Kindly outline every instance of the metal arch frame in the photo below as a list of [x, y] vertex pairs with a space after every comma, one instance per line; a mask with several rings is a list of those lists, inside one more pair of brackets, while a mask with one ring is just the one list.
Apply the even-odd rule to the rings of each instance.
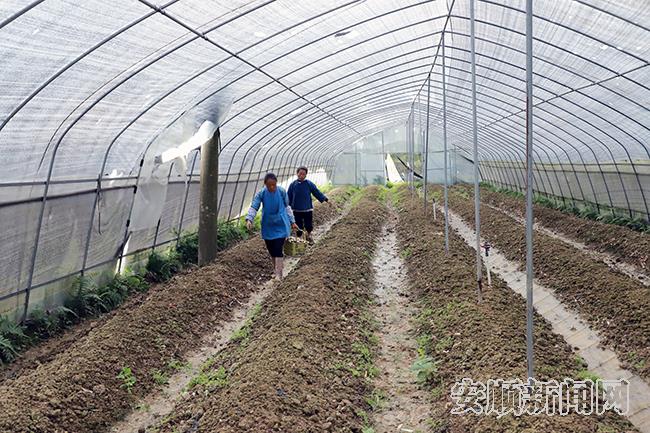
[[[596, 141], [600, 143], [604, 151], [609, 152], [612, 157], [612, 161], [614, 158], [609, 147], [590, 133], [584, 131], [584, 130], [580, 129], [582, 132], [591, 137]], [[573, 116], [576, 117], [575, 114], [570, 111], [558, 106], [549, 101], [547, 103], [561, 111]], [[590, 122], [584, 122], [586, 123], [595, 130], [607, 135], [604, 131], [599, 128], [595, 126]], [[623, 146], [624, 151], [627, 153], [627, 151], [621, 143], [614, 139], [610, 136], [615, 143], [620, 145]], [[579, 107], [585, 110], [591, 114], [597, 115], [591, 111], [584, 108], [585, 107]], [[567, 102], [573, 105], [578, 105], [567, 99], [565, 99]], [[596, 160], [599, 167], [600, 169], [600, 161], [596, 156]], [[465, 62], [465, 60], [463, 59], [458, 59], [454, 58], [455, 60]], [[611, 201], [611, 196], [608, 190], [608, 195], [610, 199], [610, 203]], [[590, 146], [585, 146], [590, 149], [593, 153], [593, 151]], [[500, 72], [491, 68], [487, 68], [489, 69], [498, 72]], [[604, 175], [601, 168], [600, 170], [604, 178]], [[539, 109], [539, 105], [535, 105], [537, 106], [535, 107]], [[505, 118], [502, 120], [506, 120], [509, 118]], [[483, 129], [482, 125], [479, 129]], [[629, 199], [628, 201], [626, 197], [626, 200], [629, 204]], [[462, 50], [463, 49], [455, 48], [456, 49]], [[572, 124], [573, 128], [574, 127], [576, 126]], [[583, 121], [585, 120], [583, 119], [579, 119]], [[486, 68], [488, 67], [482, 66]], [[541, 102], [545, 102], [547, 101], [543, 101]], [[565, 132], [564, 130], [559, 128]], [[556, 117], [558, 116], [553, 115]], [[608, 188], [607, 185], [606, 188]], [[548, 113], [551, 114], [553, 113]], [[622, 178], [621, 181], [622, 183]]]
[[[643, 193], [643, 189], [641, 187], [640, 189], [641, 193]], [[637, 177], [638, 179], [638, 175], [637, 173]], [[611, 92], [611, 89], [607, 89], [610, 90]], [[571, 30], [573, 30], [572, 28]]]
[[[0, 132], [11, 120], [16, 114], [37, 96], [50, 84], [74, 66], [103, 46], [107, 43], [154, 15], [155, 11], [142, 16], [117, 30], [85, 51], [74, 59], [65, 65], [49, 78], [37, 87], [28, 97], [23, 99], [0, 124]], [[160, 8], [166, 8], [182, 0], [170, 0]], [[40, 3], [45, 0], [41, 0], [35, 3]], [[89, 99], [87, 97], [84, 102]]]
[[28, 12], [33, 9], [41, 3], [42, 3], [46, 0], [37, 0], [32, 3], [26, 6], [1, 22], [0, 23], [0, 29], [4, 28], [4, 27], [20, 17]]
[[565, 85], [565, 87], [566, 87], [566, 86]]
[[[646, 214], [650, 214], [647, 203], [635, 164], [633, 163], [629, 153], [624, 145], [603, 131], [601, 132], [610, 137], [613, 141], [621, 146], [630, 161], [630, 165], [632, 168], [638, 183], [640, 192], [641, 192], [646, 210]], [[603, 117], [583, 107], [579, 107], [609, 124], [616, 129], [620, 130], [623, 134], [627, 135], [633, 140], [639, 143], [639, 144], [646, 152], [650, 159], [650, 150], [637, 138], [627, 132], [614, 123], [602, 118]], [[618, 113], [636, 123], [638, 122], [620, 111], [603, 103], [599, 100], [587, 94], [582, 93], [580, 90], [575, 90], [575, 92], [599, 104], [601, 104], [613, 111]], [[616, 160], [612, 158], [614, 164], [617, 170], [622, 187], [626, 200], [631, 217], [632, 215], [632, 211], [629, 205], [629, 199]], [[477, 20], [477, 22], [517, 34], [521, 36], [522, 33], [510, 28], [508, 28], [495, 24], [486, 22], [486, 21]], [[536, 41], [548, 45], [561, 51], [566, 51], [565, 49], [549, 42], [533, 38]], [[597, 64], [591, 60], [579, 55], [575, 53], [571, 53], [572, 55], [593, 64]], [[650, 90], [648, 87], [623, 75], [620, 76], [624, 77], [643, 88]], [[576, 30], [572, 29], [575, 32], [595, 41], [599, 41], [599, 40]], [[619, 73], [604, 66], [598, 64], [602, 68], [615, 75]], [[452, 17], [460, 19], [467, 19], [464, 17], [455, 15]], [[564, 100], [574, 105], [579, 106], [568, 99], [567, 99]], [[648, 63], [643, 60], [639, 60], [647, 65]], [[648, 128], [640, 124], [644, 129], [649, 129]], [[480, 1], [488, 2], [488, 0], [482, 0]], [[598, 81], [593, 83], [598, 85]], [[636, 59], [636, 55], [632, 57]], [[605, 88], [610, 91], [612, 89]]]
[[[368, 20], [366, 21], [370, 21], [381, 17], [382, 16], [399, 11], [400, 11], [406, 8], [402, 8], [400, 9], [391, 11], [383, 15], [378, 16]], [[401, 30], [399, 29], [397, 30], [396, 30], [382, 34], [372, 38], [362, 42], [364, 43], [373, 40], [377, 37], [386, 36], [384, 35], [392, 33], [395, 31]], [[262, 66], [266, 65], [282, 57], [278, 57], [278, 58], [266, 63]], [[329, 36], [325, 36], [325, 37], [310, 42], [310, 44], [322, 39]], [[295, 26], [293, 26], [283, 30], [283, 32], [289, 30]], [[236, 81], [238, 80], [236, 80], [229, 83], [225, 86], [222, 88], [224, 88]], [[429, 2], [431, 0], [428, 0], [428, 1], [420, 3], [418, 5]], [[171, 93], [176, 90], [178, 89], [176, 88], [174, 89], [173, 89], [169, 92]], [[239, 52], [242, 52], [248, 49], [249, 48], [247, 48]], [[217, 92], [215, 92], [208, 96], [208, 97], [211, 96]], [[317, 60], [314, 63], [318, 61], [322, 60], [322, 58]], [[199, 103], [208, 98], [206, 97], [201, 101]], [[415, 5], [412, 5], [408, 7], [412, 7]], [[264, 87], [269, 84], [268, 82]], [[299, 25], [301, 24], [297, 24], [296, 26]], [[355, 46], [357, 45], [359, 44], [355, 44]], [[295, 95], [295, 92], [291, 92], [294, 93]], [[197, 103], [195, 106], [198, 105]], [[347, 47], [350, 48], [352, 47]], [[391, 48], [393, 47], [388, 47]]]
[[[101, 97], [95, 101], [78, 116], [65, 130], [55, 145], [50, 160], [47, 177], [44, 189], [42, 203], [38, 220], [35, 238], [34, 247], [32, 251], [30, 271], [28, 277], [22, 321], [26, 319], [29, 306], [30, 290], [33, 283], [33, 279], [41, 231], [50, 183], [57, 153], [63, 139], [72, 128], [93, 108], [115, 89], [152, 64], [172, 53], [181, 47], [185, 46], [198, 38], [194, 38], [180, 44], [179, 46], [156, 57], [154, 61], [145, 66], [136, 69], [136, 72], [132, 72], [125, 78], [120, 81], [118, 85], [113, 87]], [[63, 121], [54, 133], [48, 145], [44, 151], [44, 155], [56, 135], [65, 122], [80, 105], [78, 105]], [[50, 78], [52, 81], [87, 55], [86, 54], [76, 59], [60, 74]], [[113, 34], [96, 46], [94, 46], [93, 51], [101, 46], [118, 35]], [[28, 100], [32, 100], [45, 86], [44, 86], [31, 95]], [[231, 21], [227, 20], [214, 27], [211, 31]], [[94, 209], [97, 203], [97, 197], [96, 197], [92, 215], [94, 220]], [[159, 7], [157, 11], [162, 14], [165, 10]], [[137, 179], [134, 191], [134, 195], [137, 188]], [[147, 18], [152, 15], [145, 15], [143, 20]], [[166, 3], [167, 6], [174, 3]], [[23, 101], [24, 105], [29, 102]], [[99, 175], [101, 178], [103, 171]], [[87, 98], [81, 104], [89, 99]], [[141, 22], [136, 20], [135, 23]], [[5, 121], [2, 126], [6, 125]], [[89, 239], [85, 242], [88, 243]]]
[[[566, 87], [568, 87], [564, 85], [560, 83], [562, 86]], [[373, 53], [369, 55], [375, 54]]]
[[[616, 48], [616, 46], [597, 38], [563, 24], [542, 16], [532, 15], [534, 17], [542, 21], [545, 21], [555, 26], [560, 27], [588, 38], [611, 48]], [[497, 3], [492, 0], [478, 0], [484, 3], [515, 11], [525, 16], [527, 15], [526, 10], [522, 10], [510, 5]], [[643, 63], [648, 64], [646, 60], [627, 51], [617, 50]], [[605, 12], [607, 15], [612, 15], [606, 12]], [[618, 17], [614, 15], [613, 16]]]
[[[431, 47], [428, 47], [416, 50], [406, 53], [402, 56], [396, 56], [355, 71], [341, 78], [346, 78], [358, 73], [375, 67], [382, 64], [404, 56], [408, 56], [415, 53], [418, 53]], [[283, 90], [273, 95], [256, 102], [256, 103], [247, 107], [239, 112], [234, 116], [228, 119], [225, 123], [230, 121], [252, 108], [266, 101], [283, 92]], [[249, 124], [228, 141], [230, 143], [245, 131], [266, 118], [266, 116], [264, 116]], [[313, 90], [306, 94], [306, 96], [321, 89], [330, 85], [331, 83], [326, 84], [326, 85]], [[392, 46], [387, 49], [384, 49], [363, 57], [367, 57], [396, 47], [397, 46]], [[237, 153], [246, 142], [244, 140], [233, 153]], [[228, 173], [230, 173], [234, 159], [234, 156], [230, 161], [228, 169]], [[392, 67], [383, 69], [375, 73], [381, 73], [400, 65], [397, 65]], [[349, 85], [351, 83], [346, 83], [346, 84], [335, 89], [333, 91], [338, 90]], [[296, 101], [290, 101], [280, 108], [291, 104]], [[344, 66], [345, 65], [340, 65], [332, 69], [333, 70]], [[256, 91], [249, 92], [247, 96], [256, 92]], [[352, 82], [358, 81], [357, 79]]]
[[[230, 55], [223, 60], [224, 62], [233, 57], [238, 59], [282, 85], [276, 79], [265, 73], [259, 68], [238, 56], [238, 54], [228, 50], [207, 38], [206, 34], [240, 17], [239, 15], [223, 22], [205, 32], [199, 32], [189, 26], [174, 18], [165, 12], [164, 8], [172, 4], [177, 0], [167, 4], [163, 7], [159, 7], [151, 4], [145, 0], [138, 0], [142, 3], [154, 10], [154, 13], [158, 13], [170, 19], [196, 35], [196, 37], [182, 43], [178, 46], [158, 56], [151, 62], [146, 65], [136, 69], [136, 71], [128, 74], [124, 79], [119, 82], [117, 86], [113, 86], [109, 91], [104, 93], [101, 97], [96, 100], [87, 108], [68, 126], [55, 145], [49, 166], [47, 180], [46, 180], [41, 209], [37, 230], [35, 245], [32, 255], [32, 264], [28, 279], [23, 320], [26, 318], [29, 302], [29, 291], [32, 285], [35, 261], [37, 256], [44, 211], [47, 199], [47, 194], [55, 160], [58, 149], [63, 139], [72, 128], [93, 108], [115, 89], [123, 84], [137, 74], [159, 60], [169, 55], [192, 42], [201, 38], [209, 42]], [[119, 32], [110, 36], [107, 40], [100, 42], [100, 45], [94, 47], [90, 52], [92, 52], [111, 39], [117, 36]], [[83, 57], [78, 58], [69, 65], [66, 70], [86, 56], [84, 53]], [[248, 49], [262, 42], [275, 36], [274, 35], [245, 48]], [[308, 20], [296, 25], [300, 25], [318, 17], [319, 15], [310, 17]], [[274, 0], [269, 1], [269, 2], [259, 5], [254, 9], [262, 7]], [[50, 83], [46, 83], [42, 88], [37, 90], [37, 94]], [[154, 14], [147, 14], [141, 19], [143, 20]], [[64, 71], [50, 80], [52, 81], [60, 76]], [[64, 123], [72, 114], [71, 112], [63, 121]], [[63, 124], [63, 123], [57, 129], [54, 134], [56, 135]], [[287, 87], [283, 86], [296, 95], [300, 96]], [[136, 20], [131, 27], [140, 22]], [[137, 187], [137, 180], [135, 185], [134, 194]], [[246, 11], [243, 16], [252, 11]], [[34, 94], [29, 100], [33, 99], [36, 95]], [[281, 33], [290, 29], [283, 29]], [[94, 213], [95, 203], [93, 206], [93, 217]], [[24, 101], [23, 106], [29, 103]], [[354, 0], [351, 4], [360, 0]], [[393, 13], [396, 11], [391, 11], [388, 13]], [[128, 30], [129, 26], [123, 31]], [[98, 175], [101, 177], [103, 172]], [[50, 142], [54, 139], [54, 135]]]

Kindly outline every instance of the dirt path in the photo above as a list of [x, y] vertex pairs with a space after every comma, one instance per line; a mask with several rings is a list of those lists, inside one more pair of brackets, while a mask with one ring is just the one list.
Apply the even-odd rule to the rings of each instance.
[[413, 432], [426, 430], [426, 422], [430, 417], [430, 407], [425, 390], [419, 388], [411, 368], [417, 357], [417, 345], [415, 340], [412, 319], [416, 316], [415, 307], [410, 301], [406, 280], [404, 261], [399, 254], [395, 230], [397, 216], [392, 211], [378, 244], [377, 251], [373, 264], [376, 284], [375, 294], [378, 299], [375, 315], [379, 320], [379, 329], [376, 334], [380, 342], [380, 353], [376, 363], [381, 375], [376, 379], [376, 387], [382, 391], [386, 398], [385, 405], [373, 417], [375, 432], [380, 433]]
[[[147, 426], [154, 425], [171, 413], [179, 400], [183, 398], [184, 393], [191, 380], [199, 374], [204, 363], [213, 357], [226, 346], [234, 332], [242, 328], [256, 307], [263, 302], [278, 284], [277, 280], [273, 279], [261, 284], [252, 294], [247, 302], [237, 307], [233, 312], [231, 319], [221, 325], [219, 329], [207, 337], [199, 348], [189, 353], [183, 366], [177, 373], [170, 377], [168, 384], [158, 392], [150, 394], [136, 405], [136, 409], [129, 414], [126, 418], [113, 426], [110, 432], [119, 433], [132, 433], [145, 432]], [[330, 229], [337, 222], [346, 215], [350, 206], [346, 206], [342, 212], [332, 219], [316, 227], [313, 233], [314, 239], [318, 242]], [[285, 277], [293, 271], [299, 262], [299, 257], [286, 257], [285, 262], [284, 272]]]
[[[650, 282], [643, 270], [632, 264], [620, 261], [611, 254], [598, 251], [581, 242], [569, 238], [542, 225], [538, 221], [534, 225], [534, 229], [539, 232], [553, 238], [561, 241], [581, 251], [595, 259], [603, 262], [613, 269], [633, 278], [646, 286], [650, 286]], [[482, 203], [487, 207], [500, 212], [516, 221], [521, 225], [525, 225], [525, 220], [517, 215], [509, 211], [494, 205], [487, 203]]]
[[[629, 405], [624, 401], [619, 402], [623, 408], [627, 406], [628, 410], [627, 418], [643, 433], [650, 433], [650, 386], [640, 377], [627, 370], [623, 369], [617, 355], [611, 350], [601, 347], [601, 339], [596, 331], [592, 330], [580, 317], [578, 313], [573, 311], [556, 298], [552, 291], [535, 281], [534, 288], [534, 305], [537, 312], [546, 318], [552, 326], [554, 332], [560, 335], [572, 346], [577, 349], [577, 353], [587, 362], [589, 370], [605, 380], [625, 379], [630, 382], [629, 395]], [[490, 254], [489, 265], [492, 271], [504, 280], [511, 289], [525, 298], [526, 294], [526, 282], [525, 273], [519, 270], [518, 264], [509, 260], [499, 252], [498, 248], [493, 248]], [[475, 247], [476, 233], [462, 218], [450, 210], [450, 224], [466, 242], [471, 247]]]

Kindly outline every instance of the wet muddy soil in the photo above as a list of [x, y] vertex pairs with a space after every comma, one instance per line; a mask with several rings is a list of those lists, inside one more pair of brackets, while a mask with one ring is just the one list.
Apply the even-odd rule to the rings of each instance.
[[418, 357], [418, 349], [414, 327], [419, 310], [413, 301], [408, 285], [404, 260], [400, 255], [396, 234], [397, 216], [392, 210], [377, 247], [377, 252], [373, 263], [375, 271], [375, 295], [377, 299], [377, 305], [373, 310], [378, 322], [379, 353], [376, 364], [380, 372], [375, 381], [375, 394], [381, 396], [378, 411], [372, 416], [372, 424], [376, 433], [392, 433], [426, 431], [430, 420], [430, 404], [427, 391], [417, 382], [415, 373], [411, 370]]
[[[558, 296], [568, 307], [578, 312], [582, 318], [603, 337], [605, 344], [616, 352], [626, 368], [638, 374], [647, 380], [650, 379], [650, 290], [640, 282], [612, 269], [604, 263], [563, 242], [537, 232], [534, 241], [534, 263], [535, 277]], [[481, 205], [481, 234], [498, 248], [508, 259], [521, 263], [525, 262], [525, 235], [523, 227], [498, 210]], [[450, 194], [450, 206], [467, 222], [474, 226], [474, 206], [471, 194], [463, 195], [455, 191]]]
[[[412, 200], [408, 191], [401, 190], [398, 195], [399, 223], [397, 233], [402, 255], [406, 257], [408, 281], [413, 294], [421, 304], [421, 312], [418, 318], [418, 340], [424, 349], [425, 355], [434, 365], [427, 377], [427, 384], [430, 388], [431, 410], [430, 432], [540, 432], [630, 432], [636, 430], [621, 416], [608, 413], [604, 416], [529, 416], [515, 417], [508, 415], [502, 417], [479, 415], [451, 415], [451, 409], [455, 406], [449, 394], [452, 385], [463, 378], [485, 381], [489, 379], [526, 379], [525, 301], [496, 276], [492, 281], [492, 287], [485, 289], [483, 303], [477, 304], [475, 274], [475, 253], [454, 231], [450, 232], [450, 254], [445, 256], [443, 220], [423, 216], [421, 199]], [[559, 335], [554, 334], [544, 318], [536, 314], [535, 338], [536, 374], [540, 380], [575, 378], [585, 367]]]
[[[619, 260], [637, 267], [648, 275], [650, 271], [650, 235], [638, 232], [624, 227], [603, 223], [582, 218], [540, 205], [534, 205], [534, 212], [535, 220], [543, 226], [555, 232], [560, 233], [576, 241], [584, 243], [598, 251], [612, 254]], [[523, 199], [482, 188], [481, 193], [482, 200], [495, 206], [514, 213], [520, 217], [525, 217], [525, 203]], [[453, 188], [467, 188], [465, 185]]]
[[195, 386], [162, 424], [146, 431], [176, 432], [359, 432], [367, 421], [369, 406], [364, 397], [371, 391], [369, 378], [376, 372], [372, 366], [372, 322], [369, 312], [373, 284], [372, 257], [385, 217], [385, 208], [377, 202], [377, 192], [371, 189], [307, 256], [302, 258], [298, 266], [268, 297], [243, 329], [237, 332], [225, 348], [207, 363], [202, 372], [206, 380]]
[[184, 365], [183, 359], [186, 353], [200, 344], [203, 336], [211, 332], [231, 316], [234, 309], [247, 300], [253, 290], [272, 275], [270, 263], [261, 238], [253, 238], [238, 244], [219, 255], [215, 263], [174, 277], [170, 282], [152, 287], [143, 298], [127, 304], [132, 308], [121, 308], [104, 320], [89, 324], [90, 331], [32, 370], [25, 370], [13, 379], [5, 380], [0, 386], [0, 432], [103, 432], [116, 420], [128, 413], [138, 399], [160, 386], [161, 378], [170, 375]]

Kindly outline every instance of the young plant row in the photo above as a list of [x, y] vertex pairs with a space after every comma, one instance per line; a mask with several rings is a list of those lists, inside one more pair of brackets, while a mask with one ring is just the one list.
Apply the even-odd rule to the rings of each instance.
[[378, 373], [373, 364], [374, 346], [378, 343], [372, 333], [374, 325], [369, 309], [372, 298], [372, 256], [386, 213], [385, 207], [378, 202], [379, 189], [371, 186], [362, 193], [347, 215], [302, 259], [295, 270], [280, 283], [221, 352], [207, 362], [188, 390], [188, 395], [160, 425], [148, 431], [167, 432], [183, 431], [206, 432], [222, 431], [247, 433], [277, 431], [310, 432], [370, 431], [367, 412], [372, 408], [371, 378]]
[[[627, 214], [622, 214], [622, 210], [602, 205], [597, 206], [589, 202], [585, 202], [579, 207], [574, 200], [559, 197], [536, 194], [533, 200], [534, 204], [569, 215], [593, 221], [619, 226], [645, 234], [650, 233], [650, 223], [642, 217], [632, 217]], [[502, 187], [498, 187], [486, 182], [482, 182], [481, 185], [484, 190], [505, 195], [517, 199], [523, 200], [525, 196], [522, 192]]]
[[[450, 254], [445, 256], [443, 219], [433, 220], [431, 213], [424, 215], [421, 201], [404, 188], [399, 188], [394, 197], [399, 216], [398, 239], [406, 257], [409, 286], [420, 305], [420, 312], [416, 320], [418, 333], [419, 359], [413, 366], [418, 378], [431, 392], [432, 416], [431, 431], [436, 433], [449, 432], [574, 432], [578, 433], [636, 431], [629, 423], [620, 416], [608, 413], [604, 416], [527, 416], [461, 415], [450, 414], [456, 406], [450, 395], [450, 390], [456, 382], [466, 378], [485, 383], [489, 379], [526, 379], [526, 316], [525, 301], [498, 278], [493, 276], [491, 288], [485, 287], [483, 303], [477, 303], [474, 259], [476, 254], [456, 233], [450, 231]], [[536, 376], [538, 380], [562, 380], [566, 378], [583, 379], [591, 377], [583, 360], [574, 356], [571, 349], [543, 318], [536, 314], [534, 331]]]
[[0, 431], [104, 431], [113, 423], [132, 410], [136, 401], [162, 385], [171, 374], [183, 367], [182, 359], [188, 351], [200, 345], [202, 338], [228, 319], [237, 305], [246, 301], [252, 290], [272, 275], [270, 262], [261, 239], [255, 237], [237, 244], [220, 254], [215, 262], [204, 267], [178, 274], [165, 283], [152, 286], [147, 293], [98, 322], [63, 351], [34, 368], [26, 369], [19, 375], [0, 384]]
[[[65, 305], [51, 309], [36, 308], [31, 311], [26, 321], [22, 324], [16, 323], [8, 317], [0, 315], [0, 365], [13, 362], [25, 350], [41, 342], [59, 334], [87, 318], [94, 318], [118, 308], [130, 295], [147, 292], [150, 284], [165, 282], [181, 271], [194, 267], [198, 262], [198, 232], [194, 230], [182, 233], [174, 246], [162, 252], [154, 251], [148, 256], [144, 269], [130, 268], [125, 275], [118, 274], [108, 283], [98, 287], [93, 278], [87, 277], [77, 277], [68, 290]], [[249, 238], [250, 234], [246, 228], [243, 219], [233, 221], [222, 221], [217, 224], [217, 250], [222, 251], [238, 242]], [[319, 206], [319, 211], [313, 216], [317, 226], [331, 219], [342, 210], [343, 206], [358, 189], [352, 188], [336, 188], [330, 193], [332, 206]], [[254, 232], [260, 231], [260, 214], [254, 222]]]
[[[122, 305], [125, 300], [134, 294], [146, 292], [150, 284], [166, 281], [179, 272], [196, 265], [198, 257], [198, 235], [196, 231], [190, 231], [181, 235], [177, 244], [164, 252], [152, 252], [148, 257], [145, 268], [140, 271], [129, 270], [125, 275], [116, 275], [109, 283], [98, 286], [93, 278], [85, 276], [76, 278], [68, 290], [64, 305], [50, 309], [38, 307], [31, 311], [24, 323], [18, 324], [6, 316], [0, 316], [0, 364], [6, 364], [14, 361], [24, 350], [58, 334], [88, 318], [94, 318], [111, 311]], [[249, 238], [249, 233], [239, 221], [229, 222], [218, 223], [218, 249], [223, 250], [237, 242]]]
[[[648, 270], [650, 257], [650, 237], [646, 232], [633, 230], [622, 226], [607, 224], [603, 221], [596, 221], [582, 218], [573, 212], [565, 212], [555, 206], [547, 207], [547, 198], [541, 197], [536, 200], [534, 208], [534, 218], [545, 227], [562, 234], [576, 241], [584, 243], [599, 251], [612, 254], [618, 259], [636, 266], [641, 269]], [[481, 189], [481, 199], [486, 202], [515, 214], [521, 217], [525, 217], [525, 203], [523, 194], [488, 186]], [[454, 186], [454, 189], [467, 189], [467, 186]]]
[[[553, 290], [563, 303], [580, 314], [583, 319], [604, 338], [606, 344], [619, 354], [626, 367], [645, 377], [650, 377], [650, 293], [644, 285], [628, 276], [613, 270], [604, 263], [559, 240], [537, 232], [534, 243], [534, 265], [535, 277], [543, 284]], [[525, 264], [525, 228], [500, 211], [487, 206], [481, 205], [481, 235], [488, 240], [510, 260]], [[461, 216], [469, 225], [474, 225], [474, 205], [472, 197], [453, 190], [449, 197], [451, 208]]]

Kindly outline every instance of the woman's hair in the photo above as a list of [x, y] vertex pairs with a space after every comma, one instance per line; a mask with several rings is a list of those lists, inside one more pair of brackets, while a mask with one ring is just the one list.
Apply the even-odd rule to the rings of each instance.
[[308, 174], [308, 170], [307, 167], [303, 166], [299, 166], [296, 172], [296, 173], [301, 172], [299, 171], [304, 170], [306, 174], [307, 172]]
[[275, 180], [277, 183], [277, 177], [274, 173], [270, 172], [266, 174], [264, 178], [264, 184], [265, 184], [270, 180]]

